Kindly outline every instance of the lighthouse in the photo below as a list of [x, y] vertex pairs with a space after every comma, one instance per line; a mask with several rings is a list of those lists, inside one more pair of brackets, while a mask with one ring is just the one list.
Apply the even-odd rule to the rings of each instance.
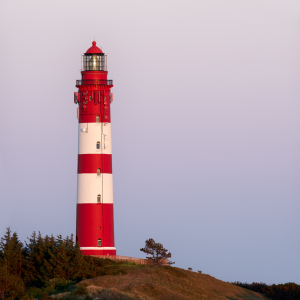
[[81, 252], [85, 255], [116, 255], [116, 251], [114, 239], [113, 196], [112, 161], [111, 126], [110, 106], [113, 96], [110, 89], [113, 87], [113, 81], [107, 79], [107, 57], [94, 41], [91, 46], [81, 58], [81, 80], [76, 80], [76, 86], [79, 90], [74, 93], [74, 102], [79, 105], [77, 109], [78, 127], [78, 177], [77, 186], [78, 190], [77, 197], [76, 240], [79, 244]]

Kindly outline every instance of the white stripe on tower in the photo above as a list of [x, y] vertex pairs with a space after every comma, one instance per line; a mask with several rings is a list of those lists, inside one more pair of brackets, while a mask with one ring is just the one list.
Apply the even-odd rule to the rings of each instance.
[[101, 200], [100, 198], [101, 203], [113, 203], [113, 183], [112, 174], [104, 174], [104, 173], [99, 176], [93, 173], [88, 173], [84, 174], [78, 174], [78, 203], [97, 203], [97, 196], [101, 194]]
[[[111, 123], [79, 123], [79, 147], [78, 154], [100, 154], [98, 153], [107, 154], [112, 154], [111, 137]], [[100, 142], [100, 149], [97, 149], [96, 142]]]

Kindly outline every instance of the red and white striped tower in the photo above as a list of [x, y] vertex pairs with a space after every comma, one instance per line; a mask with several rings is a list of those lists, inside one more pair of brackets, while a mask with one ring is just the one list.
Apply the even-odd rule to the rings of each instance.
[[111, 131], [110, 104], [112, 100], [112, 95], [110, 90], [113, 86], [112, 80], [107, 80], [107, 58], [94, 40], [93, 45], [82, 57], [82, 79], [76, 81], [76, 85], [78, 92], [74, 94], [74, 101], [79, 104], [77, 115], [79, 120], [79, 139], [78, 162], [78, 194], [77, 213], [76, 238], [84, 255], [116, 255], [116, 250], [114, 240], [113, 197], [112, 162]]

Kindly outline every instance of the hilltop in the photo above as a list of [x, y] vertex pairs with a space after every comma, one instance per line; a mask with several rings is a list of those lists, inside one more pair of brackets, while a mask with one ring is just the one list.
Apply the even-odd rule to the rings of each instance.
[[252, 290], [264, 292], [274, 299], [299, 299], [300, 291], [300, 286], [294, 283], [289, 283], [269, 286], [255, 283], [250, 284], [237, 282], [235, 285], [221, 281], [211, 276], [168, 266], [141, 265], [120, 260], [114, 260], [82, 255], [78, 244], [74, 243], [72, 236], [63, 239], [60, 235], [56, 237], [33, 233], [25, 245], [19, 241], [18, 236], [8, 228], [6, 233], [0, 242], [0, 299], [40, 299], [44, 300], [58, 298], [65, 300], [118, 299], [122, 300], [137, 299], [143, 300], [160, 299], [201, 299], [206, 300], [215, 299], [244, 300], [267, 299], [261, 294], [256, 293]]
[[[170, 300], [183, 299], [200, 299], [208, 300], [212, 299], [237, 300], [248, 300], [269, 299], [259, 294], [217, 279], [209, 275], [197, 273], [169, 266], [162, 267], [144, 266], [125, 263], [127, 264], [109, 265], [105, 267], [105, 276], [98, 277], [81, 281], [77, 285], [77, 290], [85, 291], [85, 294], [94, 299], [117, 299], [124, 300], [143, 299], [147, 300], [156, 299]], [[64, 293], [53, 296], [56, 298], [71, 298], [72, 293]]]

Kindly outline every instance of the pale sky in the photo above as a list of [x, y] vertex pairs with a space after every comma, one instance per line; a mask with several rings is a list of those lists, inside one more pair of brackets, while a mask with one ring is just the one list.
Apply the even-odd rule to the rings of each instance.
[[94, 39], [108, 56], [108, 78], [114, 80], [112, 114], [115, 238], [117, 254], [136, 257], [145, 257], [139, 250], [147, 238], [153, 238], [170, 250], [175, 266], [186, 269], [190, 267], [225, 281], [279, 283], [294, 282], [300, 285], [300, 241], [299, 237], [300, 161], [300, 1], [282, 0], [191, 0], [179, 1], [63, 0], [41, 1], [1, 0], [0, 5], [1, 108], [0, 117], [2, 133], [0, 149], [0, 236], [4, 235], [6, 227], [11, 226], [23, 242], [35, 229], [44, 235], [59, 234], [65, 236], [75, 232], [77, 176], [78, 127], [73, 94], [76, 90], [75, 81], [80, 78], [80, 55], [90, 47]]

